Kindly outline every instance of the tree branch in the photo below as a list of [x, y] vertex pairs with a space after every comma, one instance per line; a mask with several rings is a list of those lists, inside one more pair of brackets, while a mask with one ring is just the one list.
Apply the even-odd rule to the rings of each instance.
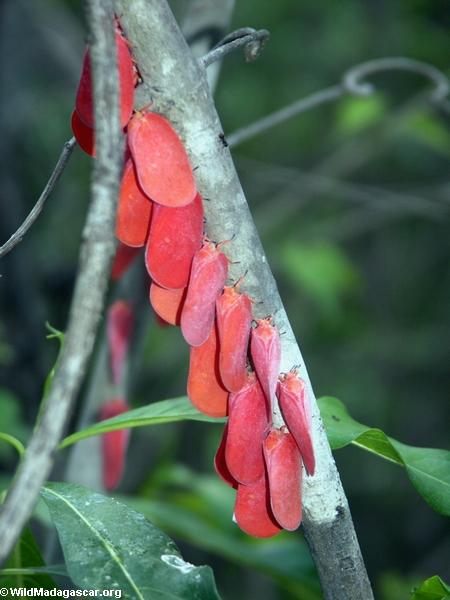
[[53, 171], [44, 189], [35, 205], [22, 224], [17, 230], [0, 248], [0, 259], [14, 248], [22, 239], [40, 215], [46, 201], [52, 192], [55, 186], [66, 166], [77, 141], [73, 137], [64, 144], [62, 151]]
[[445, 100], [449, 93], [450, 89], [450, 83], [446, 75], [433, 66], [427, 63], [404, 57], [388, 57], [381, 59], [377, 59], [357, 65], [346, 72], [343, 77], [343, 87], [350, 93], [355, 95], [366, 96], [371, 95], [375, 90], [374, 86], [366, 81], [362, 81], [370, 75], [381, 72], [395, 70], [412, 72], [423, 76], [435, 85], [430, 94], [430, 100], [435, 103], [438, 104]]
[[[317, 471], [315, 476], [306, 478], [304, 485], [304, 530], [321, 579], [325, 599], [330, 600], [349, 598], [356, 600], [369, 600], [373, 597], [351, 518], [349, 508], [329, 446], [302, 356], [285, 312], [229, 152], [221, 140], [222, 128], [210, 94], [204, 71], [191, 55], [165, 0], [116, 0], [122, 24], [132, 45], [143, 81], [138, 92], [141, 107], [152, 103], [152, 108], [166, 115], [175, 126], [183, 139], [193, 164], [200, 193], [212, 201], [205, 203], [208, 235], [213, 239], [234, 239], [225, 248], [230, 260], [240, 262], [231, 266], [230, 278], [236, 279], [246, 272], [245, 292], [264, 303], [255, 305], [259, 317], [272, 314], [279, 329], [286, 332], [282, 337], [282, 370], [287, 371], [294, 365], [302, 364], [301, 375], [307, 383], [312, 404], [313, 428], [317, 458]], [[274, 418], [279, 426], [283, 422], [278, 410]]]
[[230, 33], [221, 40], [216, 46], [200, 59], [200, 63], [206, 68], [213, 63], [220, 60], [238, 48], [244, 47], [244, 52], [247, 63], [256, 60], [260, 55], [270, 35], [268, 31], [264, 29], [258, 31], [249, 27], [241, 28]]
[[353, 67], [342, 76], [342, 83], [314, 93], [264, 117], [227, 135], [227, 140], [230, 147], [234, 147], [301, 113], [340, 98], [346, 95], [353, 95], [367, 97], [374, 93], [376, 89], [372, 84], [364, 80], [368, 76], [376, 73], [395, 70], [412, 72], [427, 77], [434, 86], [430, 94], [430, 101], [435, 105], [440, 107], [447, 112], [450, 112], [449, 104], [446, 100], [450, 90], [450, 82], [446, 75], [430, 64], [403, 57], [390, 57], [362, 63]]
[[42, 485], [49, 474], [54, 461], [54, 455], [81, 384], [93, 346], [103, 306], [114, 246], [114, 221], [123, 152], [120, 132], [117, 69], [113, 20], [112, 0], [86, 0], [86, 7], [91, 39], [90, 50], [94, 87], [97, 157], [94, 166], [91, 187], [91, 202], [84, 230], [80, 254], [80, 262], [64, 345], [49, 394], [44, 405], [40, 421], [33, 434], [24, 458], [16, 474], [0, 514], [0, 564], [6, 559], [32, 511]]
[[226, 136], [227, 141], [230, 147], [234, 147], [295, 116], [301, 113], [319, 106], [333, 101], [342, 97], [345, 93], [344, 89], [340, 85], [336, 85], [312, 94], [274, 112]]

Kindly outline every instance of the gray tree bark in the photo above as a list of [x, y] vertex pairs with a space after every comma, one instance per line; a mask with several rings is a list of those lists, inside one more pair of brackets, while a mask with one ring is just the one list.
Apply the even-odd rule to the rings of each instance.
[[0, 564], [7, 558], [32, 511], [42, 486], [49, 474], [54, 461], [54, 455], [83, 379], [94, 343], [103, 305], [115, 245], [114, 234], [115, 213], [123, 154], [119, 120], [118, 86], [116, 61], [112, 4], [111, 0], [88, 0], [86, 4], [91, 37], [91, 57], [94, 87], [97, 159], [94, 166], [91, 188], [91, 202], [82, 238], [78, 274], [71, 306], [64, 345], [49, 394], [45, 401], [40, 420], [36, 427], [22, 463], [19, 467], [0, 513]]
[[[247, 272], [244, 284], [245, 291], [262, 304], [254, 305], [259, 316], [273, 315], [278, 328], [286, 333], [282, 337], [282, 370], [287, 371], [294, 365], [301, 365], [300, 373], [307, 383], [312, 406], [314, 440], [318, 467], [314, 477], [306, 477], [304, 487], [304, 531], [318, 571], [326, 600], [370, 600], [373, 596], [353, 525], [348, 504], [329, 446], [303, 359], [283, 306], [228, 149], [221, 140], [222, 129], [210, 92], [205, 72], [192, 55], [165, 0], [116, 0], [117, 11], [121, 16], [121, 23], [131, 44], [144, 82], [138, 90], [137, 109], [152, 104], [152, 109], [165, 115], [172, 123], [184, 141], [195, 171], [199, 192], [210, 201], [205, 203], [208, 236], [217, 241], [232, 239], [223, 249], [231, 260], [240, 262], [231, 266], [231, 278], [235, 280]], [[274, 419], [279, 426], [283, 422], [277, 408]]]

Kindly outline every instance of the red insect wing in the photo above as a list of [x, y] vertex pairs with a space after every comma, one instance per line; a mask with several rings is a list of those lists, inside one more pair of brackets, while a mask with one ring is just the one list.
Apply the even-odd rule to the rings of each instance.
[[72, 131], [77, 142], [82, 150], [91, 157], [95, 157], [95, 151], [94, 130], [83, 123], [79, 117], [77, 112], [74, 110], [71, 117], [71, 125]]
[[194, 254], [201, 247], [203, 230], [203, 209], [201, 196], [197, 194], [193, 202], [184, 207], [172, 208], [155, 204], [151, 226], [146, 249], [146, 267], [152, 279], [160, 286], [171, 289], [183, 288], [187, 286]]
[[113, 261], [111, 276], [112, 280], [119, 280], [129, 267], [134, 259], [136, 257], [140, 250], [139, 248], [133, 248], [119, 242], [116, 251]]
[[83, 59], [82, 70], [76, 96], [75, 107], [80, 120], [88, 127], [93, 128], [94, 124], [93, 111], [93, 100], [92, 89], [91, 70], [89, 53], [86, 48]]
[[128, 303], [122, 300], [118, 300], [112, 304], [108, 311], [107, 324], [107, 335], [110, 353], [111, 363], [111, 368], [114, 384], [118, 385], [122, 378], [125, 360], [129, 345], [134, 321], [133, 311]]
[[219, 476], [226, 484], [235, 489], [238, 487], [238, 483], [233, 477], [229, 471], [226, 462], [225, 455], [225, 451], [227, 435], [227, 425], [225, 425], [222, 438], [214, 459], [214, 466], [216, 471]]
[[246, 385], [238, 392], [230, 395], [229, 402], [229, 414], [227, 440], [225, 451], [226, 463], [231, 474], [240, 484], [251, 484], [258, 480], [264, 474], [263, 444], [269, 425], [267, 406], [262, 388], [253, 373], [248, 376]]
[[187, 387], [187, 392], [190, 399], [194, 406], [200, 411], [213, 417], [221, 417], [226, 416], [228, 408], [228, 392], [224, 387], [220, 379], [219, 370], [219, 352], [217, 334], [215, 325], [213, 326], [210, 334], [206, 341], [201, 345], [190, 349], [190, 360]]
[[179, 325], [180, 323], [182, 309], [187, 290], [186, 288], [178, 289], [165, 289], [152, 282], [149, 295], [150, 302], [155, 312], [163, 321], [172, 325]]
[[120, 88], [120, 117], [121, 127], [125, 128], [129, 121], [133, 111], [135, 86], [135, 70], [129, 46], [126, 40], [121, 35], [116, 33], [116, 40], [118, 57], [118, 61]]
[[252, 536], [261, 538], [272, 537], [280, 532], [281, 528], [276, 521], [272, 513], [269, 502], [267, 481], [265, 473], [258, 481], [251, 485], [239, 485], [237, 492], [234, 517], [237, 523], [244, 532]]
[[216, 299], [224, 287], [228, 271], [228, 258], [216, 248], [213, 243], [206, 242], [195, 255], [192, 264], [188, 290], [181, 317], [181, 327], [183, 335], [188, 344], [192, 346], [199, 346], [205, 342], [209, 335], [214, 321]]
[[292, 531], [298, 528], [301, 522], [302, 515], [301, 492], [302, 461], [298, 448], [291, 434], [280, 430], [272, 429], [264, 442], [264, 455], [269, 485], [271, 508], [276, 521], [286, 530]]
[[136, 179], [133, 162], [130, 158], [125, 165], [121, 183], [119, 199], [117, 210], [116, 225], [116, 237], [123, 243], [132, 247], [141, 247], [146, 243], [152, 211], [152, 202], [144, 194], [140, 188]]
[[299, 448], [306, 470], [309, 475], [313, 475], [315, 470], [315, 461], [312, 437], [310, 407], [305, 383], [292, 372], [280, 377], [278, 389], [279, 406], [286, 424], [289, 430], [293, 436]]
[[175, 131], [167, 120], [159, 114], [147, 112], [133, 114], [127, 129], [129, 146], [136, 166], [137, 175], [142, 188], [146, 194], [154, 201], [167, 207], [178, 207], [185, 206], [193, 201], [196, 195], [196, 186], [192, 170], [183, 144]]
[[[126, 126], [131, 116], [134, 100], [134, 72], [133, 62], [127, 42], [120, 34], [116, 32], [115, 36], [120, 87], [120, 119], [122, 129]], [[93, 99], [90, 58], [88, 50], [84, 54], [82, 71], [76, 96], [75, 108], [82, 122], [90, 128], [94, 128]]]
[[[126, 449], [128, 444], [129, 430], [118, 430], [116, 431], [108, 432], [102, 435], [102, 444], [103, 482], [105, 489], [112, 490], [116, 488], [121, 480], [125, 464]], [[119, 415], [127, 411], [128, 407], [124, 401], [119, 398], [108, 402], [102, 407], [100, 415], [100, 420], [108, 419]]]
[[238, 293], [234, 287], [225, 287], [223, 294], [216, 300], [216, 310], [218, 330], [220, 342], [220, 371], [222, 380], [226, 388], [231, 392], [238, 392], [247, 381], [247, 354], [252, 318], [252, 304], [250, 299], [247, 295]]
[[281, 357], [281, 347], [279, 334], [277, 328], [271, 324], [270, 318], [257, 321], [257, 327], [252, 330], [251, 335], [251, 356], [253, 361], [254, 367], [270, 405], [274, 397], [276, 389]]

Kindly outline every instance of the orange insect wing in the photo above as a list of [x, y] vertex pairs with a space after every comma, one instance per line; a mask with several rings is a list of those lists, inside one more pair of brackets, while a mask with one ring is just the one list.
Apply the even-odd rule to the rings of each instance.
[[252, 317], [252, 307], [250, 298], [246, 295], [238, 293], [234, 287], [225, 287], [223, 294], [216, 300], [216, 311], [220, 345], [220, 372], [224, 384], [230, 392], [237, 392], [243, 387], [247, 378], [247, 356]]
[[261, 386], [253, 373], [248, 375], [246, 384], [239, 392], [230, 394], [229, 403], [229, 414], [227, 440], [225, 451], [226, 463], [231, 474], [240, 484], [251, 484], [260, 478], [264, 472], [263, 443], [269, 427], [269, 418], [266, 401]]
[[141, 247], [146, 243], [152, 212], [152, 202], [142, 191], [139, 186], [136, 177], [133, 163], [131, 159], [126, 162], [121, 182], [119, 200], [117, 209], [116, 226], [116, 236], [122, 243], [132, 247]]
[[[122, 129], [126, 126], [131, 116], [134, 102], [134, 72], [133, 62], [127, 42], [117, 31], [115, 37], [120, 88], [120, 119]], [[93, 99], [91, 68], [89, 52], [90, 51], [86, 50], [83, 60], [82, 70], [76, 96], [75, 107], [79, 117], [84, 124], [91, 128], [94, 128]]]
[[289, 430], [293, 436], [299, 448], [306, 470], [309, 475], [313, 475], [315, 471], [315, 460], [312, 436], [310, 406], [305, 383], [293, 371], [280, 377], [278, 389], [279, 406], [286, 424]]
[[160, 286], [172, 289], [183, 288], [187, 286], [189, 279], [193, 257], [195, 253], [201, 246], [203, 230], [203, 208], [201, 196], [197, 194], [193, 202], [184, 207], [172, 208], [155, 204], [146, 250], [146, 267], [153, 280]]
[[[112, 490], [116, 488], [120, 482], [123, 474], [125, 463], [126, 451], [128, 443], [129, 431], [124, 429], [108, 432], [102, 435], [102, 460], [103, 482], [105, 489]], [[127, 411], [128, 407], [125, 401], [121, 398], [117, 398], [106, 403], [102, 408], [100, 414], [100, 420], [108, 419], [119, 415]]]
[[244, 532], [252, 536], [262, 538], [271, 537], [279, 533], [282, 529], [276, 521], [271, 511], [268, 494], [268, 485], [265, 473], [258, 481], [251, 485], [239, 485], [237, 492], [234, 517], [237, 523]]
[[219, 351], [217, 334], [215, 325], [213, 326], [210, 334], [206, 341], [201, 345], [196, 347], [192, 347], [190, 351], [190, 360], [187, 387], [187, 392], [190, 399], [194, 406], [200, 411], [213, 417], [221, 417], [226, 416], [228, 407], [228, 392], [224, 387], [220, 379], [218, 361]]
[[228, 271], [228, 259], [223, 253], [219, 251], [213, 243], [207, 241], [194, 256], [192, 264], [187, 294], [181, 317], [181, 327], [183, 335], [188, 344], [192, 346], [199, 346], [205, 342], [209, 335], [214, 321], [216, 300], [224, 287]]
[[250, 343], [251, 355], [256, 372], [266, 395], [269, 405], [272, 401], [275, 394], [280, 365], [281, 355], [281, 345], [278, 330], [275, 326], [271, 324], [271, 318], [263, 319], [257, 321], [257, 327], [252, 330]]
[[187, 290], [186, 288], [176, 289], [169, 289], [163, 288], [153, 282], [151, 283], [149, 296], [150, 302], [157, 315], [167, 323], [174, 325], [179, 325], [180, 323], [182, 309]]
[[77, 142], [82, 150], [91, 157], [95, 157], [95, 149], [94, 130], [86, 125], [80, 118], [74, 109], [71, 116], [71, 125], [72, 131]]
[[227, 435], [227, 425], [225, 425], [222, 438], [214, 459], [214, 466], [216, 471], [219, 476], [226, 484], [235, 489], [238, 487], [238, 483], [233, 477], [230, 472], [226, 463], [225, 455], [225, 451]]
[[286, 431], [272, 429], [264, 442], [264, 454], [269, 485], [271, 507], [276, 520], [284, 529], [292, 531], [298, 528], [301, 522], [302, 516], [301, 491], [302, 460], [297, 446], [291, 434]]
[[188, 157], [181, 140], [169, 122], [161, 115], [147, 111], [135, 113], [131, 119], [127, 128], [129, 145], [136, 167], [137, 175], [142, 188], [146, 194], [154, 201], [167, 207], [178, 207], [185, 206], [193, 201], [197, 193], [195, 181]]

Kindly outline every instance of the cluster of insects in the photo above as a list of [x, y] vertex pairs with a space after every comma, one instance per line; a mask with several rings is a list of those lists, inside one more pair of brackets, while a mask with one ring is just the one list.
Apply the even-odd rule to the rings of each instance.
[[[252, 536], [269, 537], [284, 529], [295, 530], [300, 524], [302, 516], [302, 464], [309, 475], [314, 474], [315, 462], [311, 434], [311, 417], [306, 387], [295, 371], [280, 375], [281, 346], [279, 332], [271, 318], [253, 320], [253, 299], [238, 290], [242, 282], [227, 286], [229, 260], [222, 250], [223, 243], [214, 243], [205, 237], [203, 205], [183, 143], [167, 119], [147, 108], [133, 113], [134, 91], [138, 79], [129, 46], [117, 23], [116, 42], [120, 90], [121, 127], [126, 131], [127, 147], [116, 220], [116, 235], [120, 243], [114, 261], [112, 277], [120, 277], [140, 248], [145, 247], [145, 264], [151, 279], [149, 295], [151, 305], [160, 319], [169, 324], [180, 326], [183, 337], [190, 347], [190, 362], [187, 386], [188, 396], [197, 409], [213, 417], [229, 417], [215, 460], [216, 471], [225, 482], [237, 490], [234, 517], [240, 528]], [[92, 91], [89, 56], [88, 51], [85, 56], [72, 119], [73, 132], [81, 147], [91, 156], [95, 155]], [[104, 484], [110, 489], [116, 485], [122, 469], [127, 438], [117, 435], [104, 442], [104, 451], [109, 470]], [[119, 304], [109, 316], [112, 334], [126, 330], [127, 319], [125, 307]], [[102, 410], [102, 418], [125, 411], [127, 403], [119, 400]], [[273, 408], [278, 403], [286, 425], [279, 429], [272, 426]], [[114, 373], [117, 340], [111, 344], [112, 369]], [[119, 351], [118, 365], [123, 358]], [[115, 472], [114, 461], [119, 465]]]

